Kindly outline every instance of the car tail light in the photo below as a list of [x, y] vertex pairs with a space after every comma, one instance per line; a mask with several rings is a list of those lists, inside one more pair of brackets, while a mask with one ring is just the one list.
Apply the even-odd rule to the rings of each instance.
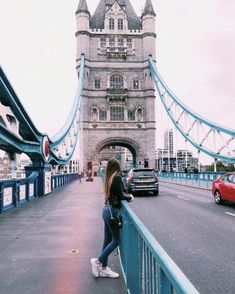
[[129, 176], [129, 181], [130, 183], [133, 182], [133, 176]]
[[156, 182], [158, 182], [158, 177], [156, 175], [155, 179], [156, 177]]

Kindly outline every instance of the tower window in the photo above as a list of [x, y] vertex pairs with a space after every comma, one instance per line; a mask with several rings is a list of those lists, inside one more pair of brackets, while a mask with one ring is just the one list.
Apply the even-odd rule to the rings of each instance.
[[14, 116], [7, 114], [6, 117], [10, 124], [11, 125], [16, 125], [16, 118]]
[[133, 39], [129, 38], [127, 40], [127, 48], [130, 48], [128, 49], [132, 48], [132, 40]]
[[106, 46], [106, 39], [105, 38], [101, 38], [100, 41], [100, 48], [105, 48]]
[[119, 89], [123, 88], [123, 77], [119, 74], [113, 74], [110, 78], [110, 88], [115, 89]]
[[99, 120], [102, 121], [106, 121], [107, 119], [107, 114], [106, 110], [99, 110]]
[[124, 119], [124, 107], [120, 106], [114, 106], [110, 107], [110, 120], [113, 121], [123, 121]]
[[94, 83], [95, 89], [100, 89], [101, 85], [100, 87], [100, 78], [95, 78]]
[[119, 40], [118, 38], [118, 47], [123, 47], [124, 45], [124, 41], [121, 37]]
[[133, 89], [139, 89], [139, 80], [138, 79], [134, 79], [133, 82]]
[[135, 111], [133, 110], [128, 110], [128, 120], [131, 121], [135, 121]]
[[114, 19], [110, 18], [109, 21], [109, 30], [114, 30]]
[[111, 47], [115, 47], [115, 39], [114, 38], [110, 38], [109, 41], [109, 46]]
[[143, 109], [142, 108], [138, 108], [137, 111], [137, 119], [138, 121], [142, 121], [143, 119]]
[[123, 30], [123, 19], [118, 19], [118, 30]]
[[98, 112], [96, 108], [93, 108], [92, 111], [92, 119], [93, 121], [97, 121], [98, 116]]

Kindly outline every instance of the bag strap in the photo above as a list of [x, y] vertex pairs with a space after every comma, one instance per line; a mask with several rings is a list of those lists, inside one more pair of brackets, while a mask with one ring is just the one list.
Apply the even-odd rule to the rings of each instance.
[[113, 217], [109, 203], [108, 199], [107, 202], [108, 207], [111, 217], [112, 220], [113, 218]]

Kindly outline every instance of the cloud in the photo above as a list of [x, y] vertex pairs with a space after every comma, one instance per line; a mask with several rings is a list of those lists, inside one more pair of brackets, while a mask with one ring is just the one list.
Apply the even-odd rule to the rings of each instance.
[[235, 44], [235, 24], [234, 20], [235, 8], [235, 1], [229, 1], [225, 3], [221, 0], [193, 1], [178, 0], [177, 2], [168, 0], [159, 2], [158, 11], [160, 15], [157, 19], [157, 65], [161, 75], [170, 88], [186, 105], [199, 114], [210, 120], [217, 122], [219, 116], [221, 124], [226, 125], [231, 128], [235, 128], [234, 116], [231, 111], [235, 108], [235, 85], [233, 77], [235, 72], [235, 58], [234, 54]]

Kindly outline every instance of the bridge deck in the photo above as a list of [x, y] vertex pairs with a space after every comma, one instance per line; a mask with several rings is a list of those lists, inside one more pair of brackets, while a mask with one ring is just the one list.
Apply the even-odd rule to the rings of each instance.
[[[94, 182], [76, 181], [56, 191], [45, 197], [37, 198], [21, 207], [3, 213], [0, 218], [0, 293], [9, 294], [21, 293], [28, 294], [81, 294], [100, 293], [119, 294], [126, 293], [124, 280], [122, 274], [119, 279], [95, 279], [92, 275], [90, 265], [90, 258], [97, 256], [101, 248], [103, 240], [103, 226], [101, 215], [103, 204], [102, 184], [100, 178], [95, 178]], [[110, 257], [109, 266], [121, 274], [119, 259], [115, 251]], [[77, 250], [77, 253], [71, 253], [70, 250]]]

